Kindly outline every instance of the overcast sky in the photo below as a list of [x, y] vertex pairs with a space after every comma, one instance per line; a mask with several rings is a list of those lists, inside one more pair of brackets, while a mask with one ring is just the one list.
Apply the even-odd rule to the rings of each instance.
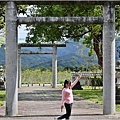
[[[18, 27], [18, 41], [19, 43], [23, 42], [21, 43], [25, 42], [26, 34], [27, 36], [27, 31], [24, 29], [26, 29], [25, 25], [26, 26], [25, 24]], [[22, 17], [26, 17], [26, 15], [21, 14], [18, 16]]]

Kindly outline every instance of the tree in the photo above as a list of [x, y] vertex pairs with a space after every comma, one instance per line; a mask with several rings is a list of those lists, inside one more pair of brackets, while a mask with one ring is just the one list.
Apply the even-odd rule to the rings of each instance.
[[[0, 6], [0, 48], [1, 46], [1, 45], [5, 44], [5, 33], [6, 35], [5, 30], [5, 6], [1, 5]], [[17, 10], [19, 15], [21, 12], [22, 14], [26, 14], [27, 8], [27, 6], [25, 5], [19, 5]]]
[[[0, 5], [0, 29], [1, 31], [4, 27], [5, 29], [5, 6], [4, 5]], [[19, 5], [17, 10], [19, 15], [21, 12], [23, 15], [26, 14], [27, 10], [27, 6], [25, 5]]]
[[[59, 41], [64, 41], [67, 39], [65, 38], [74, 39], [74, 41], [79, 41], [80, 39], [80, 38], [84, 37], [83, 45], [84, 43], [86, 46], [86, 47], [90, 48], [89, 55], [92, 55], [93, 50], [95, 51], [98, 58], [98, 63], [101, 67], [102, 65], [102, 25], [90, 25], [76, 24], [72, 25], [68, 24], [60, 25], [62, 24], [35, 24], [31, 25], [28, 25], [27, 28], [29, 31], [28, 36], [27, 34], [26, 42], [30, 42], [34, 43], [45, 42], [52, 41], [50, 42]], [[102, 16], [102, 6], [98, 5], [56, 5], [47, 5], [31, 6], [27, 11], [27, 6], [21, 5], [19, 6], [18, 7], [18, 11], [19, 15], [21, 13], [25, 14], [28, 10], [29, 12], [30, 13], [26, 16], [32, 16], [37, 17], [42, 16], [56, 16], [60, 17], [69, 16]], [[116, 5], [115, 10], [116, 8], [116, 32], [120, 31], [120, 5]], [[2, 24], [4, 17], [4, 6], [1, 6], [0, 16], [1, 15], [0, 21]], [[1, 30], [4, 27], [0, 27]]]
[[92, 66], [92, 63], [97, 59], [96, 56], [95, 52], [93, 51], [91, 55], [91, 51], [90, 53], [89, 49], [86, 49], [86, 45], [85, 45], [81, 43], [82, 41], [79, 43], [81, 47], [80, 46], [80, 50], [77, 46], [78, 51], [77, 51], [79, 54], [84, 60], [85, 61], [86, 71], [89, 71], [89, 66]]
[[5, 19], [5, 7], [1, 5], [0, 6], [0, 31], [3, 27], [4, 29], [5, 23], [5, 21], [4, 23]]
[[[28, 42], [32, 42], [34, 43], [46, 41], [46, 42], [50, 41], [54, 42], [55, 41], [65, 41], [66, 38], [73, 39], [75, 40], [73, 41], [79, 41], [80, 39], [80, 38], [84, 37], [83, 45], [84, 43], [86, 46], [86, 47], [90, 48], [89, 55], [92, 55], [93, 51], [95, 51], [98, 58], [98, 63], [101, 67], [102, 65], [102, 25], [80, 25], [82, 24], [77, 25], [73, 25], [67, 24], [63, 25], [57, 24], [35, 24], [33, 25], [29, 25], [27, 26], [30, 31], [28, 34], [26, 41]], [[77, 5], [42, 5], [38, 6], [33, 6], [29, 9], [30, 13], [30, 16], [59, 16], [57, 17], [66, 16], [102, 16], [102, 6], [98, 5], [81, 5], [83, 6]], [[116, 32], [120, 30], [120, 7], [118, 4], [116, 7]]]
[[[89, 26], [87, 25], [80, 25], [82, 24], [77, 25], [73, 25], [67, 24], [63, 25], [59, 24], [36, 24], [28, 26], [28, 30], [30, 30], [29, 34], [28, 32], [27, 40], [25, 41], [29, 42], [33, 42], [33, 43], [45, 41], [47, 42], [50, 41], [55, 42], [53, 41], [58, 41], [65, 40], [65, 38], [74, 39], [75, 41], [79, 41], [80, 38], [91, 30], [91, 28], [88, 29]], [[44, 6], [46, 5], [42, 5], [40, 6], [35, 6], [31, 7], [29, 11], [31, 12], [30, 16], [56, 16], [60, 17], [69, 16], [84, 16], [84, 15], [88, 16], [92, 16], [91, 11], [92, 10], [94, 10], [94, 7], [92, 6], [84, 6], [66, 5], [50, 5]]]

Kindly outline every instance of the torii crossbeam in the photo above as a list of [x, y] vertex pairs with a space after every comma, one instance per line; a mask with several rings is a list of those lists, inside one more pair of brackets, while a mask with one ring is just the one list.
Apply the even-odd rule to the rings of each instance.
[[32, 5], [38, 4], [36, 5], [41, 4], [45, 5], [48, 4], [55, 4], [53, 5], [58, 4], [74, 4], [72, 5], [79, 4], [87, 4], [98, 5], [102, 5], [106, 2], [114, 2], [114, 4], [120, 4], [119, 2], [120, 2], [119, 0], [68, 0], [70, 1], [64, 0], [0, 0], [1, 5], [2, 4], [6, 4], [6, 2], [12, 2], [13, 1], [17, 3], [15, 4], [25, 4], [29, 5], [27, 4]]

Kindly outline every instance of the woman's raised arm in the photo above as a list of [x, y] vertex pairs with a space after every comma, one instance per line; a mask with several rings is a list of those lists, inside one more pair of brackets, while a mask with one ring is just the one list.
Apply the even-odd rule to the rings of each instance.
[[76, 79], [71, 85], [70, 87], [71, 89], [75, 86], [82, 76], [82, 73], [80, 73], [78, 77]]

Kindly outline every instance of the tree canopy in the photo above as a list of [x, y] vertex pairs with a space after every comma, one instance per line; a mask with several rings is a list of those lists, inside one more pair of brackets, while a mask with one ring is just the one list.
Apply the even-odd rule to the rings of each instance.
[[[27, 27], [30, 32], [28, 33], [27, 37], [26, 42], [30, 42], [34, 43], [46, 41], [46, 42], [51, 41], [51, 42], [58, 41], [64, 41], [67, 39], [72, 39], [75, 41], [79, 41], [81, 37], [82, 39], [83, 37], [83, 44], [86, 44], [86, 47], [90, 48], [89, 55], [92, 55], [93, 50], [95, 51], [98, 58], [98, 63], [101, 67], [102, 65], [102, 32], [103, 26], [98, 24], [97, 25], [93, 24], [89, 25], [83, 24], [63, 24], [65, 25], [57, 24], [36, 24], [32, 25], [28, 25]], [[102, 6], [98, 5], [57, 5], [42, 5], [38, 6], [33, 6], [29, 8], [29, 16], [40, 17], [50, 16], [55, 17], [64, 17], [69, 16], [67, 17], [78, 16], [102, 16], [103, 10]], [[116, 20], [115, 18], [116, 24], [116, 31], [117, 33], [120, 29], [120, 7], [118, 4], [116, 7], [115, 5], [116, 13]]]
[[[0, 48], [4, 43], [5, 45], [5, 35], [6, 37], [5, 28], [6, 28], [5, 25], [5, 6], [4, 5], [0, 5]], [[19, 5], [17, 11], [19, 16], [20, 13], [25, 14], [26, 14], [27, 8], [27, 6], [25, 5]]]
[[[33, 24], [35, 25], [30, 25], [29, 30], [31, 31], [28, 33], [28, 37], [27, 42], [37, 42], [46, 41], [46, 42], [50, 41], [54, 42], [55, 41], [59, 41], [63, 40], [63, 42], [66, 38], [73, 39], [76, 41], [79, 41], [80, 37], [81, 38], [87, 33], [91, 31], [92, 27], [91, 25], [73, 24], [75, 25], [67, 24], [62, 25], [60, 24]], [[67, 5], [50, 5], [44, 6], [46, 5], [43, 5], [39, 6], [35, 6], [31, 7], [29, 11], [30, 11], [30, 16], [39, 17], [48, 16], [56, 17], [54, 16], [60, 17], [64, 17], [69, 16], [67, 17], [78, 16], [102, 16], [101, 9], [102, 9], [101, 6], [85, 6]], [[95, 30], [96, 32], [100, 30], [97, 29], [97, 31]]]
[[[98, 58], [98, 63], [101, 67], [102, 65], [102, 32], [103, 26], [98, 24], [92, 24], [88, 25], [84, 24], [62, 24], [64, 25], [58, 24], [35, 24], [29, 25], [28, 23], [27, 28], [28, 32], [29, 31], [26, 38], [26, 42], [36, 43], [43, 42], [47, 42], [52, 41], [50, 42], [59, 41], [66, 41], [66, 39], [71, 39], [75, 41], [79, 41], [81, 37], [82, 39], [83, 37], [83, 44], [87, 45], [85, 46], [89, 48], [90, 48], [89, 55], [92, 55], [92, 52], [95, 51]], [[20, 5], [19, 7], [18, 5], [18, 14], [22, 13], [28, 15], [26, 16], [41, 17], [49, 16], [52, 17], [62, 17], [83, 16], [102, 16], [103, 10], [102, 6], [98, 5], [40, 5], [32, 6], [28, 7], [24, 5]], [[115, 12], [116, 16], [115, 22], [116, 26], [116, 32], [119, 32], [120, 30], [120, 5], [116, 5], [115, 7], [116, 13]], [[3, 29], [5, 25], [4, 21], [5, 15], [5, 10], [4, 6], [0, 6], [0, 29]]]

